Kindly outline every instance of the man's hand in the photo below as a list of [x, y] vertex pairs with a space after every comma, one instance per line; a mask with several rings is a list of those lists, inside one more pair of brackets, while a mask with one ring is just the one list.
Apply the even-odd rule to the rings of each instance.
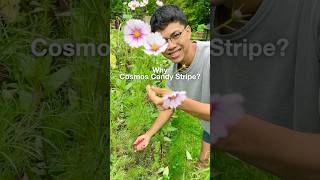
[[133, 145], [135, 150], [138, 151], [145, 149], [149, 143], [151, 137], [149, 135], [145, 134], [142, 134], [144, 135], [140, 135], [139, 138], [138, 136]]
[[[154, 87], [149, 85], [148, 86], [147, 84], [146, 89], [148, 96], [148, 98], [156, 105], [159, 110], [163, 110], [167, 109], [162, 106], [164, 101], [164, 96], [170, 94], [171, 92], [170, 90], [163, 88]], [[158, 96], [156, 95], [160, 95], [160, 97]]]

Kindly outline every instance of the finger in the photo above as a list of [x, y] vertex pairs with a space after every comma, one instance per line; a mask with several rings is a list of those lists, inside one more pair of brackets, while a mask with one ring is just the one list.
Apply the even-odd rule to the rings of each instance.
[[142, 150], [136, 146], [135, 147], [135, 152]]
[[161, 98], [160, 98], [156, 95], [154, 91], [151, 90], [147, 92], [148, 94], [149, 99], [155, 103], [156, 104], [162, 103], [161, 102]]
[[137, 147], [137, 149], [138, 151], [142, 150], [147, 146], [144, 144], [139, 144]]
[[146, 89], [148, 95], [151, 96], [155, 96], [156, 94], [151, 88], [147, 88], [149, 89]]
[[152, 86], [151, 89], [157, 94], [164, 95], [169, 93], [170, 91], [170, 90], [162, 88], [160, 88]]
[[151, 86], [150, 89], [151, 89], [157, 93], [161, 93], [165, 92], [165, 89], [153, 86]]
[[170, 108], [168, 107], [161, 106], [163, 110], [168, 110]]
[[147, 85], [146, 88], [147, 93], [151, 88], [150, 85]]
[[141, 141], [142, 137], [139, 136], [136, 140], [135, 139], [134, 145], [138, 144], [139, 141]]
[[160, 105], [156, 107], [161, 111], [167, 110], [161, 105]]
[[146, 90], [149, 97], [151, 98], [156, 96], [156, 93], [149, 87], [147, 87]]
[[142, 144], [144, 143], [145, 139], [143, 138], [141, 138], [140, 141], [137, 142], [137, 145]]

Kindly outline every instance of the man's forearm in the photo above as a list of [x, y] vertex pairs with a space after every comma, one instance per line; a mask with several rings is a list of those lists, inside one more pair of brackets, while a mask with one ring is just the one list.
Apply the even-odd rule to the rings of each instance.
[[178, 107], [182, 110], [188, 113], [189, 113], [194, 116], [205, 120], [210, 120], [210, 104], [207, 104], [203, 103], [187, 98], [187, 99], [183, 101], [181, 105]]
[[173, 110], [171, 109], [167, 109], [169, 110], [160, 111], [159, 115], [158, 116], [155, 121], [151, 127], [151, 128], [145, 133], [151, 137], [168, 121], [173, 113]]
[[247, 115], [239, 121], [240, 122], [230, 129], [230, 135], [226, 138], [219, 141], [216, 146], [227, 151], [237, 156], [242, 159], [251, 163], [261, 168], [272, 172], [277, 175], [291, 179], [304, 179], [302, 178], [313, 179], [320, 178], [320, 136], [315, 134], [299, 133], [264, 121], [255, 117]]

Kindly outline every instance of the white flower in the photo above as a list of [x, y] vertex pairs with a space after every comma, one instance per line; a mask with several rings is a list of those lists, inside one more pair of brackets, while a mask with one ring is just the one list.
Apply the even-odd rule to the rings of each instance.
[[144, 52], [151, 55], [159, 55], [160, 53], [165, 51], [168, 45], [165, 40], [161, 35], [159, 32], [154, 32], [156, 33], [152, 33], [147, 36], [145, 41], [144, 44], [144, 48], [145, 46]]
[[134, 0], [130, 2], [129, 1], [128, 5], [131, 10], [134, 10], [141, 5], [140, 4], [138, 1]]
[[157, 0], [156, 3], [158, 6], [163, 6], [163, 2], [159, 0]]
[[140, 2], [140, 7], [143, 7], [147, 5], [148, 4], [148, 0], [142, 0], [144, 1]]
[[139, 6], [142, 7], [146, 6], [147, 5], [142, 2], [141, 1]]

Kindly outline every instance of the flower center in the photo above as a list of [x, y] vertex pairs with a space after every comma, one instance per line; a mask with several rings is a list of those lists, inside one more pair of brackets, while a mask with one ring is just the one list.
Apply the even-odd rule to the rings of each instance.
[[169, 96], [168, 99], [173, 100], [174, 100], [178, 97], [176, 96]]
[[135, 30], [133, 34], [134, 37], [136, 38], [140, 37], [141, 33], [137, 30]]
[[159, 48], [160, 47], [156, 44], [152, 44], [151, 48], [153, 51], [157, 51]]

